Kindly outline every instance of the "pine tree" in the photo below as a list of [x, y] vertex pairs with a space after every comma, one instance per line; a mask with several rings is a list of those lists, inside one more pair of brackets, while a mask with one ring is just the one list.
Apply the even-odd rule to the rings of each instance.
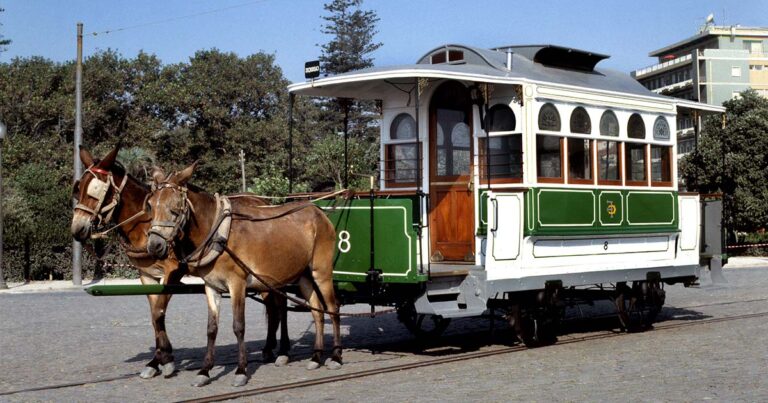
[[[12, 43], [11, 39], [6, 39], [1, 33], [0, 36], [0, 53], [1, 53], [6, 50], [6, 46]], [[5, 10], [6, 9], [0, 8], [0, 13], [4, 12]], [[0, 23], [0, 27], [4, 24]]]

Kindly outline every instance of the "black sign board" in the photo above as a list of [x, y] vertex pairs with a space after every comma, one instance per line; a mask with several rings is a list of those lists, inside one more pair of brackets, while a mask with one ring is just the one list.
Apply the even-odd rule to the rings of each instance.
[[305, 78], [307, 79], [311, 79], [319, 77], [320, 73], [320, 62], [317, 60], [313, 61], [307, 62], [305, 64]]

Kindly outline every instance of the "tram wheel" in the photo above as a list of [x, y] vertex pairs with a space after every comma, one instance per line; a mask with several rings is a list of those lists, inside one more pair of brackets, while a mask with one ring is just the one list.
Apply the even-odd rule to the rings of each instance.
[[617, 284], [617, 296], [615, 300], [616, 307], [621, 329], [626, 332], [637, 332], [651, 329], [665, 302], [665, 292], [658, 281], [635, 281], [631, 288], [624, 283]]
[[514, 319], [510, 321], [514, 329], [518, 339], [527, 347], [532, 348], [545, 346], [557, 343], [557, 336], [559, 329], [559, 317], [554, 315], [538, 314], [526, 311], [523, 311], [518, 314], [514, 315]]
[[398, 320], [418, 339], [423, 341], [439, 337], [445, 331], [451, 320], [438, 315], [433, 315], [419, 314], [412, 303], [407, 303], [397, 309]]

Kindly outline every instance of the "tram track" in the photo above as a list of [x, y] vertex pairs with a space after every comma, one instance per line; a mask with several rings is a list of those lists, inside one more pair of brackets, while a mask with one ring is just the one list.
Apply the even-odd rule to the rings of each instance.
[[[476, 359], [513, 353], [529, 349], [523, 345], [517, 345], [487, 350], [453, 354], [449, 356], [428, 359], [417, 362], [395, 365], [295, 382], [279, 384], [179, 401], [199, 403], [219, 401], [285, 391], [367, 377], [383, 374]], [[101, 377], [97, 379], [78, 381], [0, 392], [0, 397], [28, 393], [55, 390], [125, 380], [137, 377], [139, 372], [132, 372], [113, 376]], [[754, 313], [671, 323], [657, 323], [652, 330], [644, 332], [662, 331], [757, 318], [768, 317], [768, 311]], [[598, 333], [577, 337], [559, 339], [555, 346], [565, 345], [624, 336], [630, 334], [616, 331], [599, 331]], [[738, 303], [748, 303], [764, 301], [768, 299], [756, 299], [741, 301], [732, 301], [716, 304], [696, 305], [703, 306], [728, 305]], [[366, 350], [377, 351], [386, 351], [391, 342], [384, 345], [369, 346]], [[200, 368], [196, 366], [182, 369], [180, 371], [195, 371]], [[221, 366], [235, 365], [235, 362], [224, 362]], [[260, 362], [260, 360], [252, 359], [249, 363]], [[674, 307], [678, 309], [686, 309], [692, 307]]]

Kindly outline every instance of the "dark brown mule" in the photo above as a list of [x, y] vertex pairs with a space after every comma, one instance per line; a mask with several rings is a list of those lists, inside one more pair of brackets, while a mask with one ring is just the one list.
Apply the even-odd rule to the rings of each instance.
[[[324, 322], [324, 311], [329, 312], [332, 320], [334, 344], [332, 357], [325, 364], [330, 368], [339, 368], [341, 364], [341, 347], [339, 319], [332, 278], [336, 236], [333, 225], [320, 209], [309, 203], [296, 203], [264, 207], [250, 205], [237, 198], [231, 198], [231, 220], [229, 235], [218, 258], [210, 264], [196, 268], [196, 274], [205, 280], [209, 307], [213, 320], [208, 323], [208, 349], [194, 386], [202, 386], [209, 382], [209, 372], [214, 364], [215, 339], [217, 335], [221, 292], [230, 292], [233, 316], [233, 328], [238, 344], [238, 366], [233, 386], [241, 386], [248, 382], [247, 359], [244, 341], [245, 319], [244, 315], [246, 288], [263, 291], [284, 286], [298, 281], [300, 290], [311, 306], [316, 332], [313, 356], [308, 368], [313, 369], [319, 367], [323, 348]], [[187, 183], [195, 169], [194, 165], [167, 177], [161, 172], [154, 173], [155, 189], [148, 201], [153, 219], [149, 235], [148, 251], [161, 258], [166, 256], [171, 248], [186, 256], [209, 243], [211, 236], [223, 220], [217, 212], [218, 197], [188, 188]]]
[[[80, 179], [75, 185], [73, 195], [78, 201], [73, 217], [71, 231], [74, 238], [82, 242], [88, 240], [92, 234], [92, 228], [100, 224], [123, 223], [115, 229], [123, 241], [121, 243], [132, 264], [139, 269], [142, 284], [157, 284], [162, 280], [162, 284], [179, 284], [184, 271], [178, 269], [178, 261], [173, 257], [157, 260], [146, 252], [147, 239], [146, 234], [150, 226], [151, 217], [142, 213], [145, 199], [150, 192], [149, 188], [125, 172], [115, 161], [119, 149], [119, 145], [102, 160], [95, 160], [85, 148], [80, 150], [81, 159], [87, 168]], [[155, 355], [140, 374], [141, 378], [151, 378], [161, 371], [166, 376], [173, 375], [175, 368], [172, 346], [165, 330], [165, 314], [171, 295], [147, 295], [156, 342]], [[283, 322], [279, 355], [277, 362], [281, 364], [286, 362], [290, 344], [285, 323], [286, 301], [281, 295], [264, 295], [268, 321], [268, 330], [267, 341], [262, 353], [265, 361], [271, 361], [275, 358], [272, 350], [277, 346], [276, 335], [278, 325]], [[263, 205], [264, 201], [256, 200], [256, 203]]]

